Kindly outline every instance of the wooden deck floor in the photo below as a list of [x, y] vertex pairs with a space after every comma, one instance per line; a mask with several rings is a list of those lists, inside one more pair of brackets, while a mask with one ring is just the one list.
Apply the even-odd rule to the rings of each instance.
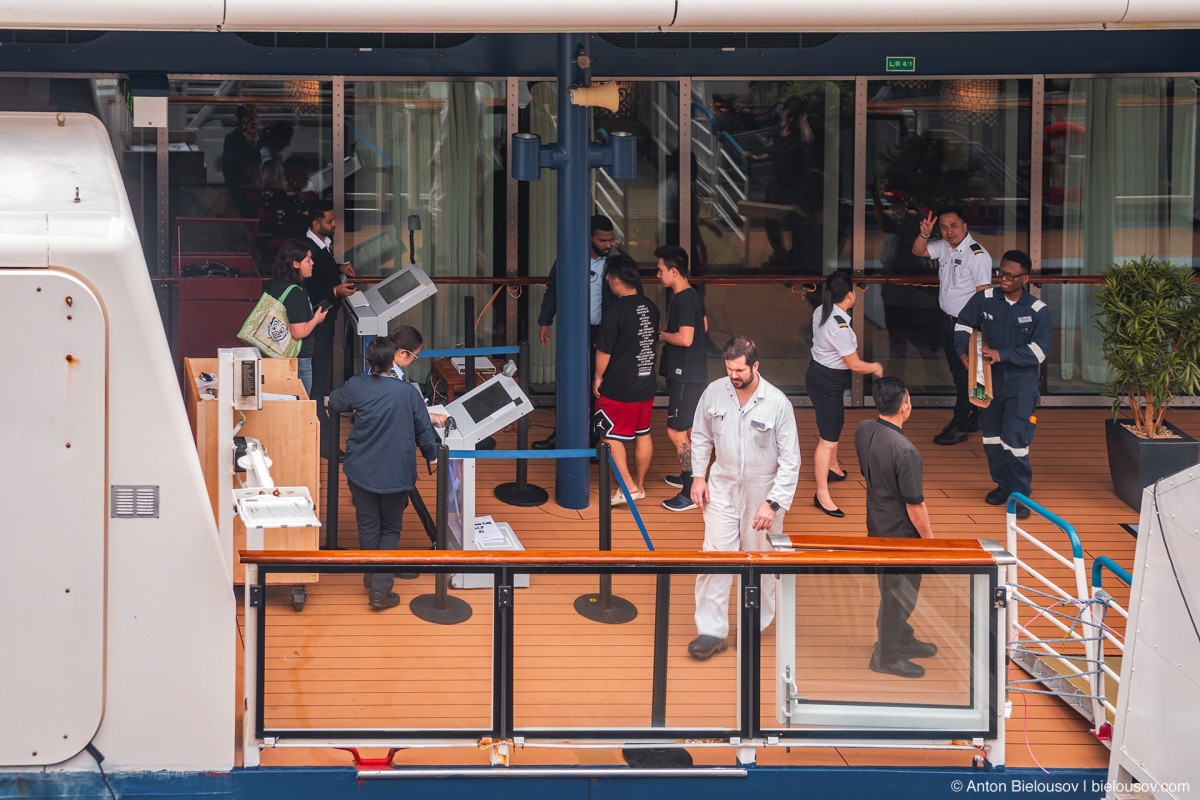
[[[406, 607], [413, 596], [431, 591], [432, 577], [396, 582], [403, 604], [392, 612], [369, 612], [359, 575], [325, 576], [310, 588], [307, 607], [296, 614], [281, 593], [269, 605], [266, 676], [266, 720], [270, 726], [403, 727], [487, 726], [490, 712], [491, 594], [484, 590], [458, 590], [475, 611], [469, 622], [450, 627], [421, 622]], [[572, 610], [573, 598], [596, 589], [594, 577], [538, 576], [531, 587], [517, 592], [515, 647], [517, 724], [644, 726], [650, 703], [654, 591], [652, 578], [616, 577], [613, 590], [639, 607], [638, 619], [621, 626], [586, 621]], [[966, 695], [962, 669], [969, 639], [962, 577], [927, 579], [914, 620], [919, 635], [937, 642], [942, 650], [921, 682], [882, 676], [868, 670], [876, 601], [872, 579], [828, 576], [797, 581], [801, 679], [809, 695], [856, 699], [925, 696], [952, 703]], [[1071, 523], [1083, 539], [1087, 563], [1100, 554], [1131, 568], [1135, 541], [1118, 525], [1138, 518], [1111, 490], [1104, 450], [1103, 410], [1043, 409], [1034, 449], [1035, 499]], [[925, 489], [936, 537], [1005, 539], [1003, 510], [982, 502], [991, 485], [979, 440], [948, 448], [931, 444], [948, 411], [920, 409], [905, 427], [925, 458]], [[686, 643], [694, 636], [692, 579], [680, 575], [671, 584], [667, 725], [729, 727], [734, 725], [736, 659], [732, 650], [700, 664], [686, 656]], [[596, 549], [598, 509], [595, 487], [587, 510], [567, 510], [553, 503], [553, 468], [549, 461], [530, 461], [529, 481], [551, 490], [551, 502], [536, 508], [509, 507], [494, 499], [492, 488], [513, 479], [512, 462], [480, 461], [476, 510], [512, 524], [526, 549]], [[1057, 698], [1017, 694], [1009, 727], [1007, 765], [1104, 768], [1109, 750], [1090, 735], [1087, 723]], [[853, 452], [851, 430], [869, 411], [849, 411], [840, 460], [852, 479], [832, 487], [846, 518], [835, 521], [812, 508], [811, 450], [816, 438], [811, 410], [797, 410], [805, 463], [786, 532], [865, 536], [865, 492]], [[675, 493], [661, 477], [677, 471], [659, 410], [655, 416], [655, 455], [640, 510], [657, 550], [698, 549], [704, 534], [700, 513], [670, 513], [658, 504]], [[932, 750], [798, 747], [759, 749], [760, 765], [969, 765], [969, 753]], [[514, 751], [513, 764], [623, 764], [617, 750], [574, 748]], [[487, 764], [486, 752], [473, 748], [401, 751], [395, 763]], [[349, 756], [337, 750], [267, 750], [263, 764], [348, 764]], [[763, 720], [774, 720], [774, 625], [763, 638]], [[613, 548], [642, 550], [646, 546], [627, 508], [613, 513]], [[356, 547], [353, 506], [344, 485], [340, 494], [339, 544]], [[696, 763], [731, 764], [732, 749], [692, 748]], [[401, 547], [426, 548], [424, 533], [410, 510]], [[1200, 410], [1181, 410], [1172, 420], [1193, 435], [1200, 434]], [[1045, 556], [1021, 555], [1065, 583], [1065, 573]], [[538, 411], [530, 438], [542, 438], [553, 419], [548, 412]], [[422, 477], [422, 493], [433, 506], [434, 480]], [[1054, 537], [1049, 524], [1032, 522], [1030, 529]], [[502, 434], [500, 447], [513, 447], [513, 435]], [[1119, 585], [1111, 591], [1124, 604], [1127, 598]]]

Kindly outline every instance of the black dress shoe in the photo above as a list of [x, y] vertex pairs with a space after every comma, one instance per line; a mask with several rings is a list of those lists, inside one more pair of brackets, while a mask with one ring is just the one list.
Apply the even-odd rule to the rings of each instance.
[[817, 495], [814, 495], [813, 502], [814, 506], [829, 516], [836, 518], [843, 518], [845, 515], [843, 511], [836, 507], [831, 510], [824, 507], [821, 503]]
[[925, 669], [919, 665], [915, 664], [906, 658], [897, 658], [893, 660], [885, 661], [876, 654], [870, 660], [869, 667], [872, 671], [908, 678], [922, 678], [925, 674]]
[[848, 478], [848, 474], [844, 472], [840, 474], [829, 470], [827, 478], [828, 482], [838, 482], [846, 480]]
[[382, 592], [372, 590], [369, 595], [369, 604], [372, 609], [383, 610], [397, 606], [400, 601], [399, 595], [393, 592]]
[[914, 638], [901, 647], [901, 653], [906, 659], [921, 658], [931, 658], [937, 655], [938, 649], [937, 645], [931, 642], [927, 642], [920, 640]]
[[951, 422], [942, 432], [935, 436], [933, 440], [935, 444], [946, 446], [954, 445], [964, 442], [968, 439], [968, 432], [955, 426]]
[[552, 433], [550, 436], [543, 440], [534, 442], [530, 445], [532, 449], [556, 449], [556, 433]]
[[998, 486], [989, 491], [985, 497], [985, 502], [991, 505], [1004, 505], [1010, 493]]

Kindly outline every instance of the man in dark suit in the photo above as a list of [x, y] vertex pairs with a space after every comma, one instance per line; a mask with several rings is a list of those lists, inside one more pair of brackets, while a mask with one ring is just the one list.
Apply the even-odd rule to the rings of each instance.
[[[604, 279], [604, 270], [607, 257], [614, 249], [614, 226], [607, 216], [596, 214], [591, 219], [590, 229], [589, 290], [590, 336], [592, 364], [594, 368], [595, 343], [603, 314], [617, 299]], [[557, 311], [557, 262], [554, 262], [547, 277], [547, 284], [538, 318], [538, 338], [543, 347], [550, 346], [550, 328]], [[532, 443], [538, 449], [553, 449], [556, 444], [556, 436], [553, 432], [547, 439]], [[636, 287], [637, 294], [641, 294], [643, 289], [639, 278]]]
[[325, 442], [327, 417], [324, 407], [324, 398], [331, 392], [333, 381], [333, 358], [335, 321], [343, 299], [355, 291], [355, 285], [347, 280], [355, 276], [351, 263], [338, 264], [332, 253], [332, 237], [336, 231], [336, 219], [332, 204], [327, 201], [319, 200], [312, 203], [309, 212], [309, 225], [305, 241], [312, 248], [313, 274], [304, 284], [314, 307], [324, 301], [332, 302], [332, 307], [325, 319], [314, 331], [313, 374], [311, 398], [316, 401], [318, 418], [322, 431], [322, 452], [327, 458], [335, 449], [332, 443]]

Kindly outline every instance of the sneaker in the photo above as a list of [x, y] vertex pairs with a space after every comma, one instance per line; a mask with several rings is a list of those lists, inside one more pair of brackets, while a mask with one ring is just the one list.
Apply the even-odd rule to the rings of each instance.
[[719, 653], [727, 649], [728, 645], [727, 639], [706, 635], [700, 635], [691, 642], [688, 647], [688, 652], [691, 657], [697, 660], [706, 660]]
[[991, 505], [1004, 505], [1010, 493], [998, 486], [989, 491], [985, 497], [985, 502]]
[[683, 488], [683, 475], [668, 475], [664, 477], [664, 482], [669, 486], [679, 489]]
[[[625, 497], [623, 492], [619, 491], [612, 496], [611, 501], [612, 506], [622, 505], [626, 503]], [[647, 496], [643, 490], [639, 492], [631, 492], [630, 497], [635, 501], [643, 499]]]
[[952, 424], [945, 426], [942, 432], [935, 436], [933, 440], [935, 444], [946, 446], [958, 444], [964, 442], [968, 439], [968, 433]]
[[681, 493], [663, 502], [662, 506], [670, 511], [681, 512], [689, 510], [696, 509], [697, 505], [687, 496]]
[[400, 601], [399, 595], [394, 592], [389, 592], [371, 591], [369, 597], [369, 604], [372, 609], [381, 610], [388, 609], [399, 605]]

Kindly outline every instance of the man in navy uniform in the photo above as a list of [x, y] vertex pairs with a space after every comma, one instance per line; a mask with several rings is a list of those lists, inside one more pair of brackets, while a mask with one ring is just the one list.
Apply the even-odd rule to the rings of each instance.
[[[1031, 495], [1032, 471], [1029, 459], [1029, 449], [1035, 432], [1036, 418], [1035, 413], [1039, 392], [1039, 367], [1050, 354], [1052, 342], [1052, 321], [1048, 306], [1027, 291], [1026, 285], [1032, 262], [1024, 251], [1010, 250], [1003, 255], [998, 272], [999, 288], [991, 287], [975, 294], [962, 309], [955, 327], [955, 347], [968, 371], [974, 368], [968, 353], [970, 333], [975, 329], [982, 330], [984, 338], [983, 356], [992, 366], [993, 400], [981, 413], [982, 437], [991, 475], [997, 486], [984, 498], [991, 505], [1003, 505], [1012, 491]], [[1022, 519], [1028, 516], [1028, 509], [1020, 507], [1017, 514]]]

